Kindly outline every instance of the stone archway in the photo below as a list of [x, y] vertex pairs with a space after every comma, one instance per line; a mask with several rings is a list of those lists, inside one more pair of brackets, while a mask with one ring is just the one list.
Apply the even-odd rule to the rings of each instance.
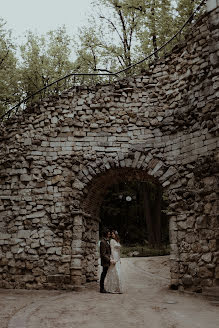
[[[105, 164], [101, 161], [94, 162], [82, 169], [74, 186], [77, 186], [79, 194], [76, 206], [72, 213], [74, 217], [71, 270], [72, 283], [79, 284], [97, 279], [97, 261], [98, 255], [97, 242], [99, 227], [99, 215], [100, 205], [109, 187], [114, 184], [125, 179], [142, 181], [150, 179], [161, 185], [169, 200], [170, 205], [168, 210], [170, 246], [171, 250], [170, 258], [171, 286], [182, 289], [187, 288], [198, 291], [205, 286], [212, 286], [215, 282], [215, 256], [216, 242], [213, 227], [216, 223], [214, 214], [208, 222], [208, 215], [200, 215], [200, 210], [203, 206], [203, 202], [198, 193], [194, 192], [191, 188], [183, 188], [182, 183], [192, 184], [197, 183], [193, 174], [189, 173], [190, 166], [181, 169], [180, 173], [175, 166], [161, 161], [156, 157], [150, 154], [146, 155], [143, 153], [138, 152], [127, 154], [126, 158], [119, 159], [105, 158]], [[204, 178], [203, 182], [209, 190], [215, 185], [215, 179]], [[197, 173], [205, 167], [197, 163]], [[213, 185], [207, 187], [209, 183]]]
[[[97, 247], [99, 236], [100, 208], [103, 200], [110, 187], [115, 184], [122, 182], [129, 182], [133, 181], [140, 182], [145, 182], [152, 181], [154, 184], [161, 185], [161, 183], [165, 185], [165, 175], [162, 179], [163, 170], [161, 170], [161, 166], [156, 164], [153, 169], [133, 167], [134, 161], [129, 161], [129, 166], [109, 168], [95, 176], [93, 178], [86, 186], [84, 189], [84, 197], [81, 201], [81, 210], [75, 221], [74, 229], [78, 234], [78, 229], [81, 229], [80, 237], [82, 235], [82, 241], [78, 241], [78, 245], [80, 244], [81, 248], [79, 252], [80, 254], [75, 255], [75, 263], [80, 262], [81, 274], [81, 282], [83, 283], [87, 281], [97, 280], [98, 264], [99, 253]], [[170, 170], [167, 170], [166, 178], [170, 175]], [[74, 266], [74, 275], [77, 269]], [[81, 227], [79, 228], [78, 222], [80, 222]], [[174, 237], [173, 231], [170, 236]], [[173, 251], [173, 254], [176, 250], [176, 246]], [[173, 227], [173, 223], [169, 226]], [[158, 177], [160, 175], [160, 182]], [[172, 167], [172, 173], [174, 170]], [[150, 171], [151, 174], [147, 173]], [[79, 268], [78, 273], [79, 275]]]
[[[168, 195], [170, 206], [168, 213], [170, 228], [171, 252], [171, 283], [195, 290], [205, 286], [212, 287], [219, 281], [218, 258], [218, 160], [217, 115], [216, 110], [218, 87], [215, 79], [218, 59], [215, 43], [217, 36], [217, 9], [202, 17], [191, 32], [186, 44], [152, 66], [143, 75], [130, 77], [105, 86], [74, 88], [56, 98], [52, 97], [28, 109], [19, 116], [1, 123], [0, 140], [0, 258], [0, 286], [8, 288], [56, 288], [59, 279], [61, 286], [83, 284], [86, 270], [83, 264], [85, 243], [94, 250], [85, 254], [86, 259], [92, 253], [90, 261], [94, 264], [96, 239], [95, 230], [98, 225], [98, 208], [101, 196], [106, 191], [103, 186], [108, 186], [115, 177], [119, 178], [119, 170], [139, 170], [158, 181]], [[95, 276], [95, 269], [90, 266], [90, 278]]]

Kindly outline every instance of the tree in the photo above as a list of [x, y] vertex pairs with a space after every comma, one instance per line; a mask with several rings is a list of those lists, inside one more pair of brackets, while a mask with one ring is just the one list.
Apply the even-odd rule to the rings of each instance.
[[[197, 7], [203, 1], [201, 0], [177, 0], [176, 3], [176, 10], [175, 25], [177, 29], [181, 27], [184, 23], [185, 21], [189, 19], [189, 18]], [[200, 15], [203, 13], [204, 9], [204, 6], [199, 13], [198, 15]], [[190, 27], [188, 27], [186, 31], [187, 33]], [[189, 22], [191, 23], [194, 21], [192, 20]]]
[[[139, 182], [134, 181], [132, 182], [127, 182], [114, 185], [109, 190], [102, 203], [100, 214], [101, 219], [100, 230], [105, 226], [107, 226], [118, 230], [124, 243], [130, 244], [137, 243], [143, 245], [147, 239], [149, 245], [154, 247], [159, 246], [163, 243], [168, 243], [168, 221], [166, 220], [166, 216], [163, 211], [167, 207], [167, 203], [163, 200], [161, 187], [150, 181]], [[129, 199], [127, 202], [127, 195]]]
[[[171, 43], [166, 46], [162, 51], [156, 52], [160, 47], [169, 40], [186, 21], [196, 7], [200, 4], [201, 0], [194, 1], [190, 0], [114, 0], [94, 0], [93, 4], [98, 9], [97, 14], [93, 16], [89, 27], [81, 30], [79, 34], [79, 40], [76, 47], [77, 51], [81, 58], [85, 58], [84, 65], [84, 70], [96, 70], [99, 68], [115, 72], [128, 67], [155, 51], [154, 59], [156, 60], [166, 52], [170, 52], [173, 46], [180, 41], [179, 37], [182, 37], [183, 33]], [[147, 63], [143, 63], [135, 69], [129, 70], [126, 74], [134, 73], [147, 66]], [[86, 44], [85, 40], [89, 41]]]
[[[132, 64], [135, 51], [134, 46], [136, 42], [136, 32], [142, 18], [142, 17], [133, 5], [133, 0], [102, 0], [98, 1], [93, 1], [98, 10], [98, 19], [93, 17], [90, 23], [90, 28], [80, 31], [79, 40], [77, 44], [77, 52], [87, 54], [89, 49], [91, 52], [91, 43], [87, 44], [84, 42], [87, 38], [92, 40], [92, 35], [95, 35], [96, 39], [92, 49], [92, 61], [91, 68], [95, 64], [93, 60], [96, 59], [96, 63], [98, 62], [99, 66], [96, 65], [95, 69], [99, 69], [109, 71], [123, 69]], [[143, 1], [139, 1], [139, 3]]]
[[[98, 8], [98, 14], [93, 17], [89, 29], [80, 29], [79, 40], [77, 43], [77, 53], [84, 54], [83, 58], [90, 53], [90, 62], [86, 59], [87, 69], [95, 66], [95, 70], [99, 68], [111, 71], [118, 71], [130, 66], [135, 62], [141, 59], [157, 49], [173, 35], [173, 8], [171, 0], [150, 0], [146, 1], [142, 0], [96, 0], [92, 3]], [[133, 73], [135, 71], [130, 69], [127, 74]], [[158, 58], [157, 52], [154, 59]], [[89, 44], [83, 41], [89, 40]], [[92, 54], [91, 51], [91, 43], [92, 43]], [[96, 63], [93, 62], [95, 57]], [[95, 43], [91, 41], [95, 39]]]
[[[75, 39], [75, 50], [77, 58], [74, 63], [74, 71], [77, 73], [91, 73], [95, 72], [98, 73], [98, 69], [106, 65], [107, 58], [101, 54], [102, 46], [100, 39], [100, 36], [98, 30], [95, 25], [95, 22], [92, 23], [90, 22], [88, 27], [84, 27], [83, 29], [79, 29], [79, 39]], [[102, 78], [98, 76], [91, 76], [86, 77], [76, 78], [82, 85], [85, 79], [90, 83], [97, 83], [102, 81]]]
[[[141, 12], [143, 15], [142, 23], [137, 33], [138, 38], [140, 42], [140, 46], [138, 48], [140, 54], [144, 57], [154, 52], [155, 52], [154, 59], [157, 60], [163, 53], [163, 51], [158, 53], [157, 51], [159, 47], [163, 45], [167, 40], [171, 38], [174, 33], [173, 14], [174, 9], [171, 0], [148, 0], [146, 3], [144, 0], [144, 4], [141, 8]], [[164, 50], [167, 51], [168, 47]]]
[[[28, 97], [35, 92], [40, 89], [47, 86], [54, 81], [72, 72], [74, 67], [73, 62], [70, 57], [71, 53], [71, 49], [70, 46], [71, 40], [65, 31], [65, 26], [54, 31], [51, 31], [44, 35], [39, 36], [29, 31], [26, 37], [27, 39], [25, 43], [20, 47], [22, 60], [20, 65], [21, 79], [21, 86], [24, 97]], [[66, 83], [63, 85], [61, 84], [53, 86], [53, 88], [44, 92], [43, 95], [54, 93], [58, 93], [64, 89], [71, 86], [71, 84]]]
[[[5, 22], [0, 18], [0, 114], [19, 101], [31, 95], [40, 89], [46, 87], [56, 80], [71, 73], [114, 72], [125, 69], [153, 52], [155, 60], [166, 51], [170, 51], [172, 47], [179, 39], [170, 44], [163, 51], [156, 52], [183, 24], [202, 0], [105, 0], [92, 0], [97, 13], [89, 20], [89, 24], [80, 30], [78, 39], [75, 38], [73, 44], [75, 48], [77, 59], [73, 62], [71, 54], [72, 39], [67, 35], [65, 27], [58, 28], [43, 35], [38, 35], [28, 31], [24, 44], [20, 46], [20, 56], [16, 58], [16, 47], [12, 41], [11, 34], [5, 27]], [[56, 94], [72, 86], [74, 79], [70, 78], [50, 88], [41, 93], [41, 98], [52, 93]], [[82, 84], [86, 78], [88, 83], [108, 82], [108, 77], [96, 76], [80, 77], [77, 83]], [[137, 73], [143, 68], [147, 68], [148, 63], [144, 62], [142, 64], [125, 71], [126, 75]]]
[[17, 60], [15, 54], [15, 46], [12, 41], [11, 35], [11, 31], [6, 29], [4, 20], [0, 18], [0, 79], [1, 83], [0, 84], [0, 115], [1, 115], [8, 110], [10, 105], [15, 103], [19, 98], [19, 91], [17, 87], [19, 80], [19, 76], [17, 66]]
[[155, 239], [154, 226], [152, 217], [151, 213], [150, 196], [149, 184], [145, 183], [142, 183], [141, 186], [141, 193], [143, 208], [143, 216], [145, 219], [145, 223], [147, 226], [148, 237], [148, 241], [150, 245], [155, 246], [156, 241]]

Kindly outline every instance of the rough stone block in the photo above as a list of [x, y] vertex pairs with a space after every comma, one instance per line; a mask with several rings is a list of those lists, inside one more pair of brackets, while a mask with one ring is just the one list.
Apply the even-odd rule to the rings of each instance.
[[188, 275], [184, 275], [182, 279], [182, 281], [185, 286], [189, 286], [193, 285], [193, 280], [192, 276], [187, 274]]
[[30, 218], [31, 219], [44, 217], [46, 213], [45, 211], [36, 211], [38, 212], [34, 212], [28, 215], [27, 214], [27, 218]]
[[6, 240], [11, 238], [11, 234], [4, 233], [0, 233], [0, 240]]
[[199, 270], [199, 276], [202, 278], [208, 278], [213, 277], [213, 272], [205, 267], [201, 267]]

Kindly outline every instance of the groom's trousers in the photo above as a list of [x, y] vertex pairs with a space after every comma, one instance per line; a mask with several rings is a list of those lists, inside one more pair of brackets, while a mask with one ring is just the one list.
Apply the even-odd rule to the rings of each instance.
[[101, 274], [100, 281], [100, 290], [104, 290], [104, 281], [109, 267], [105, 266], [103, 266], [103, 270]]

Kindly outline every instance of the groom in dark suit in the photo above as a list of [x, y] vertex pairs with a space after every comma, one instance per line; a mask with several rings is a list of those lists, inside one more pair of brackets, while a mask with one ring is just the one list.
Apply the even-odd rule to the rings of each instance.
[[103, 268], [100, 279], [100, 293], [106, 293], [106, 291], [104, 288], [104, 282], [108, 269], [110, 265], [110, 257], [111, 253], [110, 242], [110, 238], [111, 234], [109, 230], [104, 230], [103, 233], [103, 238], [100, 243], [100, 249], [101, 265]]

